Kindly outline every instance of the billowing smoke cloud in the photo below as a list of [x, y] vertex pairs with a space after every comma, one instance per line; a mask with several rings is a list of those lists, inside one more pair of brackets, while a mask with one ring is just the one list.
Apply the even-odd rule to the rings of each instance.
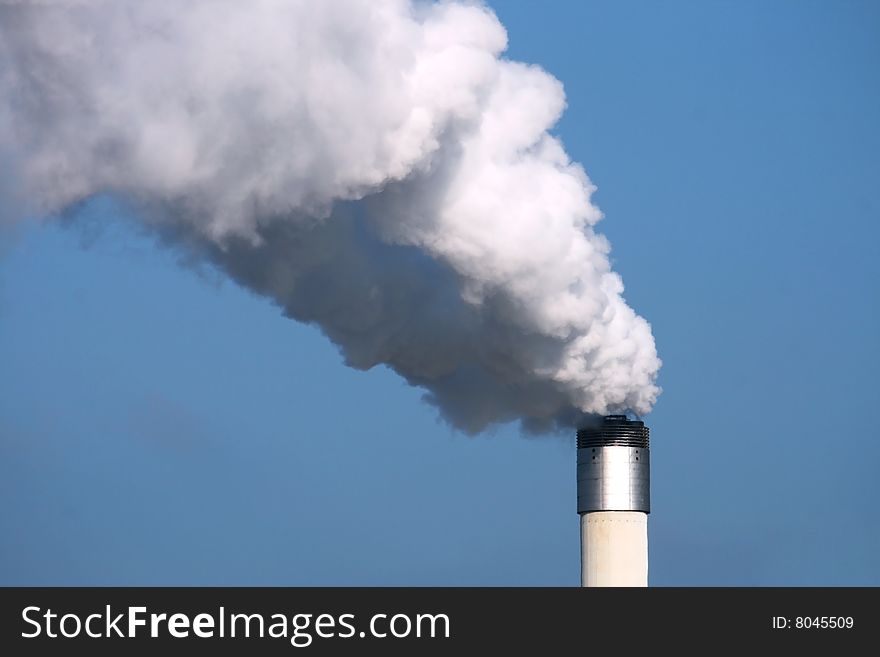
[[113, 194], [137, 208], [139, 218], [164, 240], [214, 263], [243, 285], [276, 301], [290, 317], [318, 325], [356, 369], [386, 364], [425, 393], [448, 421], [474, 433], [493, 423], [518, 420], [534, 431], [575, 422], [584, 414], [627, 410], [648, 413], [660, 390], [654, 384], [660, 363], [648, 323], [625, 305], [620, 277], [609, 268], [607, 241], [592, 229], [602, 214], [589, 202], [593, 187], [581, 167], [570, 161], [559, 141], [548, 133], [565, 106], [561, 83], [537, 67], [503, 59], [506, 31], [488, 8], [470, 3], [421, 4], [405, 0], [169, 0], [57, 1], [0, 3], [0, 162], [5, 172], [5, 194], [14, 186], [31, 213], [48, 217], [97, 194]]

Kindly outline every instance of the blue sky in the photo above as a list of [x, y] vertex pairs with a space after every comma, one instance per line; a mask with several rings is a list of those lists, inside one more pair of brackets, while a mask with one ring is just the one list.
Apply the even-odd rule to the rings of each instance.
[[[880, 275], [877, 181], [880, 173], [880, 8], [873, 2], [491, 2], [510, 35], [509, 57], [541, 65], [565, 84], [569, 106], [556, 131], [599, 188], [596, 199], [630, 305], [652, 323], [661, 358], [663, 394], [652, 415], [653, 509], [650, 520], [650, 582], [654, 585], [880, 585], [880, 485], [876, 474], [880, 443], [876, 422]], [[32, 223], [4, 236], [0, 257], [0, 556], [1, 584], [577, 585], [578, 553], [573, 437], [528, 438], [511, 425], [474, 438], [453, 431], [401, 380], [383, 367], [365, 373], [345, 368], [333, 346], [316, 329], [286, 320], [277, 308], [207, 270], [195, 270], [132, 229], [112, 206], [98, 201], [82, 212], [75, 227]]]

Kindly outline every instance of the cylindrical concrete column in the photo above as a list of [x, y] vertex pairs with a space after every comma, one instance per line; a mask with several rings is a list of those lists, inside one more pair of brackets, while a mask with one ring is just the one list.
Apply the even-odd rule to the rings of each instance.
[[587, 587], [621, 586], [626, 587], [647, 587], [648, 562], [647, 535], [647, 514], [641, 512], [621, 511], [601, 511], [580, 514], [582, 554], [581, 585]]

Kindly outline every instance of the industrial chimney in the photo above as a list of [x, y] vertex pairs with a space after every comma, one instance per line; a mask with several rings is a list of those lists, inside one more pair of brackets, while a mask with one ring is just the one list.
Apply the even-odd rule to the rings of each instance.
[[624, 415], [608, 415], [597, 425], [577, 430], [577, 492], [581, 534], [581, 585], [587, 587], [616, 586], [647, 586], [648, 558], [647, 533], [647, 515], [650, 511], [650, 481], [649, 430], [643, 422], [630, 420]]

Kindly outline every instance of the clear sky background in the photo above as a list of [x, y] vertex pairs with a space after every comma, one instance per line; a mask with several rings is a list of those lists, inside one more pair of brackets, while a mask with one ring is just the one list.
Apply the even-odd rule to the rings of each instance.
[[[606, 215], [598, 229], [610, 238], [629, 303], [652, 323], [661, 358], [663, 395], [651, 416], [653, 481], [650, 531], [651, 585], [880, 585], [880, 433], [876, 416], [880, 362], [880, 3], [843, 1], [631, 2], [494, 2], [490, 3], [510, 33], [509, 57], [541, 65], [565, 84], [569, 107], [556, 131], [599, 188], [595, 199]], [[136, 231], [105, 202], [81, 212], [75, 227], [33, 223], [0, 240], [0, 584], [55, 585], [577, 585], [579, 573], [574, 436], [527, 438], [510, 425], [471, 439], [445, 426], [419, 395], [388, 370], [351, 371], [316, 329], [286, 320], [278, 309], [209, 271], [195, 271]]]

